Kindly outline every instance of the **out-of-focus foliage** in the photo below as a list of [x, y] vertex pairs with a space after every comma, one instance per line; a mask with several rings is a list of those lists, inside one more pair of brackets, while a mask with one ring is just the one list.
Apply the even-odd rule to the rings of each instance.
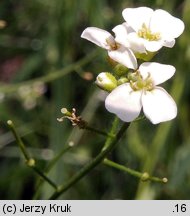
[[[182, 36], [177, 40], [174, 49], [163, 48], [155, 58], [161, 63], [171, 64], [175, 66], [177, 71], [175, 77], [167, 83], [167, 88], [178, 104], [178, 115], [176, 119], [156, 126], [147, 121], [133, 123], [127, 133], [118, 146], [109, 157], [118, 162], [140, 171], [146, 171], [154, 175], [168, 178], [169, 182], [165, 185], [150, 182], [144, 183], [133, 177], [101, 164], [59, 198], [66, 199], [190, 199], [190, 117], [189, 113], [190, 107], [190, 27], [190, 0], [175, 0], [171, 1], [157, 0], [119, 0], [115, 1], [107, 0], [52, 0], [40, 0], [26, 1], [2, 0], [0, 4], [0, 19], [5, 21], [7, 25], [0, 29], [0, 174], [0, 199], [32, 199], [35, 193], [38, 177], [26, 166], [12, 135], [5, 124], [8, 119], [13, 120], [19, 132], [31, 153], [37, 159], [38, 167], [45, 168], [49, 160], [72, 140], [76, 145], [71, 151], [67, 152], [59, 162], [49, 174], [50, 178], [59, 184], [67, 180], [83, 166], [89, 159], [97, 154], [104, 142], [104, 137], [88, 132], [73, 128], [67, 121], [60, 123], [56, 120], [61, 114], [59, 110], [63, 107], [71, 108], [75, 107], [90, 124], [98, 128], [109, 129], [114, 116], [105, 110], [102, 99], [104, 96], [94, 84], [95, 77], [99, 72], [107, 70], [110, 66], [106, 62], [106, 52], [100, 49], [86, 65], [76, 67], [64, 76], [54, 79], [53, 74], [63, 69], [90, 54], [97, 48], [92, 44], [80, 38], [81, 32], [88, 26], [95, 26], [109, 31], [116, 25], [123, 22], [121, 13], [124, 8], [129, 7], [148, 6], [154, 8], [161, 8], [184, 20], [186, 28]], [[35, 198], [46, 199], [52, 192], [52, 188], [45, 183]], [[51, 75], [52, 79], [35, 82], [33, 80], [42, 76]], [[26, 79], [31, 81], [25, 83]]]

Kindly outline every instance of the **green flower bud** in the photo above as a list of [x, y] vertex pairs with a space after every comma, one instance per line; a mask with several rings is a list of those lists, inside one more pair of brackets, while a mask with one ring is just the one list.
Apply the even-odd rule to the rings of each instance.
[[104, 90], [110, 92], [117, 87], [117, 81], [116, 79], [111, 73], [107, 72], [103, 72], [101, 73], [97, 76], [95, 83], [99, 86], [97, 87], [99, 87]]
[[121, 64], [117, 64], [114, 69], [114, 71], [115, 75], [120, 76], [126, 75], [128, 73], [129, 69]]
[[123, 83], [129, 82], [128, 78], [126, 77], [121, 77], [118, 81], [118, 85], [125, 84]]

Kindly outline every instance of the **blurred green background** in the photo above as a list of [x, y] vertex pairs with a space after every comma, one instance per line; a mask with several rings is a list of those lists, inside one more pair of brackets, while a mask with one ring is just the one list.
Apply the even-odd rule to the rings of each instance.
[[[70, 110], [73, 106], [92, 126], [109, 131], [114, 116], [104, 109], [104, 93], [99, 90], [94, 83], [96, 75], [102, 71], [107, 71], [110, 67], [106, 60], [106, 52], [87, 41], [80, 38], [82, 31], [89, 26], [95, 26], [110, 31], [114, 26], [123, 22], [121, 14], [122, 10], [127, 7], [149, 6], [154, 9], [161, 8], [180, 18], [185, 22], [186, 28], [182, 36], [176, 40], [176, 45], [173, 49], [163, 48], [153, 60], [176, 66], [176, 74], [165, 86], [174, 98], [178, 106], [178, 115], [175, 120], [157, 125], [153, 125], [148, 121], [133, 123], [120, 143], [108, 158], [140, 171], [146, 171], [153, 175], [168, 178], [169, 182], [165, 185], [157, 183], [141, 182], [136, 178], [101, 164], [59, 198], [64, 199], [190, 199], [190, 193], [190, 99], [190, 62], [190, 0], [183, 0], [119, 0], [115, 1], [111, 0], [39, 0], [27, 1], [1, 0], [0, 5], [0, 112], [0, 199], [30, 199], [34, 198], [47, 199], [52, 193], [52, 188], [45, 183], [37, 195], [35, 194], [38, 177], [31, 169], [26, 166], [12, 135], [6, 124], [8, 119], [13, 120], [30, 153], [37, 160], [37, 164], [41, 169], [45, 168], [49, 160], [72, 141], [76, 145], [73, 149], [65, 154], [50, 173], [49, 177], [59, 184], [69, 179], [75, 173], [91, 158], [99, 152], [104, 142], [104, 137], [72, 127], [69, 121], [59, 123], [56, 119], [61, 116], [60, 109], [65, 106]], [[85, 59], [78, 63], [81, 59]]]

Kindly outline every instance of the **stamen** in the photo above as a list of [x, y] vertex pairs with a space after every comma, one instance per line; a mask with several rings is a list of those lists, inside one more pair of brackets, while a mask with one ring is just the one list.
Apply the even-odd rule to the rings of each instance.
[[142, 27], [138, 32], [138, 36], [142, 38], [146, 39], [150, 41], [157, 41], [161, 38], [160, 33], [156, 32], [158, 33], [152, 33], [150, 29], [143, 23]]
[[[152, 81], [151, 76], [149, 72], [147, 76], [144, 80], [143, 78], [139, 71], [137, 71], [133, 73], [133, 76], [130, 76], [129, 79], [131, 81], [129, 81], [131, 88], [135, 91], [142, 90], [149, 91], [153, 90], [154, 86], [153, 79]], [[130, 79], [131, 78], [133, 79]]]

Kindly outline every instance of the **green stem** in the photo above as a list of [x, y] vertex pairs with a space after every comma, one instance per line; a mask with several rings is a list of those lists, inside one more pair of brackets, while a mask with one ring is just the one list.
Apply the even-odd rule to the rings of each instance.
[[105, 158], [103, 162], [104, 164], [117, 169], [120, 170], [121, 170], [130, 174], [133, 176], [134, 176], [141, 179], [142, 181], [146, 181], [150, 180], [151, 181], [163, 183], [167, 183], [167, 178], [160, 178], [152, 176], [148, 176], [150, 175], [146, 172], [142, 173], [127, 167], [123, 165], [121, 165]]
[[[50, 162], [46, 168], [44, 172], [46, 173], [44, 174], [48, 174], [49, 172], [54, 166], [57, 162], [63, 155], [65, 153], [70, 150], [73, 146], [74, 145], [69, 145], [65, 147], [50, 161]], [[39, 195], [39, 193], [41, 186], [42, 185], [44, 181], [43, 180], [45, 179], [40, 178], [37, 182], [36, 190], [34, 196], [33, 194], [33, 199], [36, 200]]]
[[136, 122], [144, 120], [146, 120], [146, 117], [143, 115], [138, 117], [133, 121], [133, 123]]
[[72, 145], [71, 145], [64, 147], [50, 162], [46, 168], [45, 171], [45, 173], [48, 173], [53, 167], [57, 162], [63, 155], [64, 154], [68, 151], [74, 146]]
[[[116, 116], [112, 125], [112, 127], [110, 131], [110, 134], [115, 134], [116, 131], [118, 126], [119, 120]], [[110, 143], [112, 140], [111, 136], [110, 138], [108, 137], [102, 149], [102, 151], [103, 151], [109, 147]], [[113, 138], [115, 138], [119, 135], [117, 135]], [[129, 124], [128, 125], [129, 127]]]
[[30, 160], [30, 156], [25, 147], [25, 146], [20, 137], [17, 133], [15, 129], [15, 127], [12, 121], [10, 120], [8, 120], [7, 123], [15, 138], [20, 149], [23, 154], [25, 159], [27, 160], [25, 161], [29, 161]]
[[58, 189], [57, 185], [51, 180], [42, 172], [37, 168], [39, 167], [34, 166], [32, 167], [31, 167], [43, 180], [47, 182], [56, 190]]
[[26, 148], [22, 140], [18, 134], [12, 121], [10, 120], [8, 120], [7, 123], [14, 136], [17, 143], [26, 161], [27, 166], [28, 166], [34, 170], [35, 172], [55, 189], [57, 190], [57, 187], [55, 183], [47, 177], [44, 173], [39, 170], [35, 163], [35, 160], [32, 158], [30, 156], [26, 149]]
[[62, 108], [61, 111], [64, 115], [63, 117], [59, 118], [56, 119], [60, 122], [61, 122], [66, 118], [71, 121], [71, 123], [78, 126], [80, 130], [81, 129], [84, 129], [89, 131], [94, 132], [101, 135], [108, 137], [110, 137], [114, 138], [115, 136], [114, 134], [108, 133], [104, 131], [94, 128], [90, 126], [88, 126], [88, 123], [79, 116], [76, 116], [76, 111], [73, 107], [72, 111], [68, 111], [67, 108]]
[[[60, 186], [59, 190], [54, 193], [50, 198], [51, 199], [55, 199], [59, 197], [60, 195], [66, 191], [77, 182], [82, 178], [88, 174], [92, 169], [102, 162], [102, 161], [107, 155], [107, 154], [111, 152], [121, 138], [124, 133], [129, 126], [130, 124], [125, 123], [121, 128], [115, 137], [108, 137], [102, 150], [99, 154], [86, 165], [77, 173], [67, 182], [61, 186]], [[113, 124], [112, 128], [110, 132], [112, 134], [116, 132], [116, 129], [118, 125], [118, 119], [116, 119]]]
[[83, 128], [89, 131], [94, 132], [101, 135], [108, 137], [114, 138], [116, 136], [114, 134], [105, 132], [105, 131], [100, 130], [89, 126], [86, 126]]

